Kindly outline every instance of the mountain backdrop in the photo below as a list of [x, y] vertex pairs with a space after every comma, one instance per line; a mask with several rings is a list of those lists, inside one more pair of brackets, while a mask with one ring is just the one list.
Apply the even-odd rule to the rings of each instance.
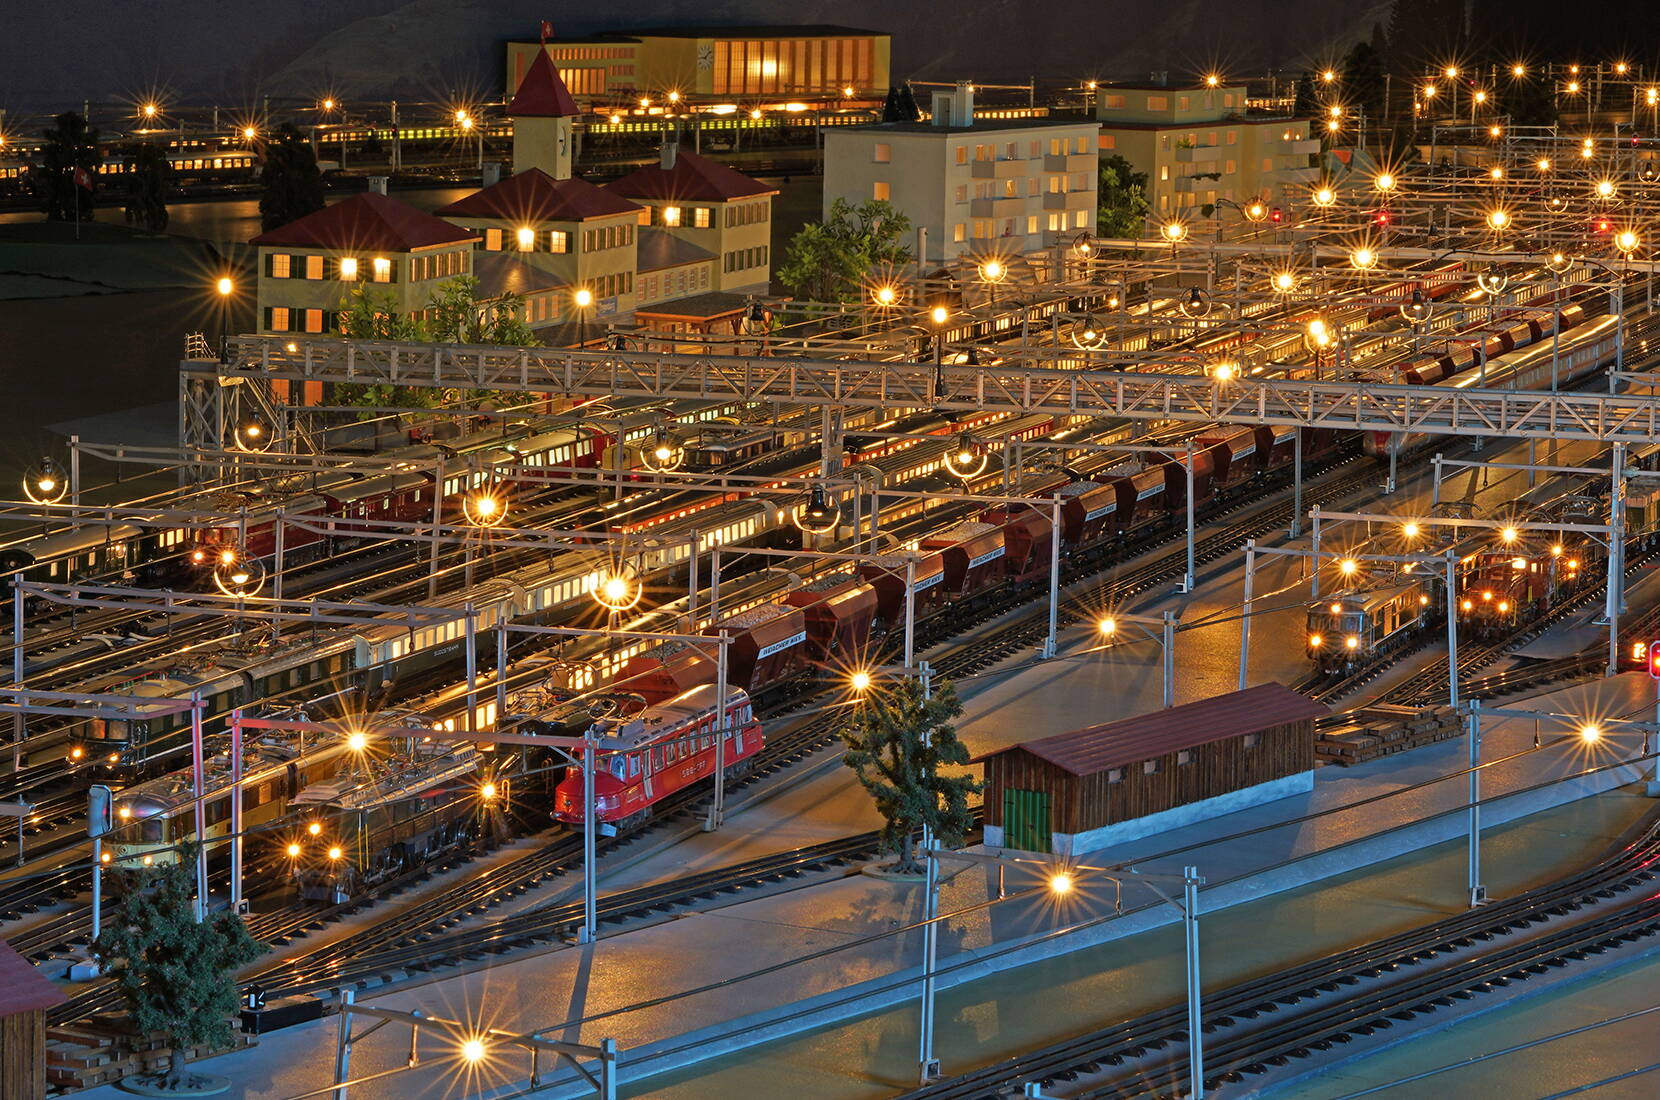
[[337, 95], [434, 99], [457, 96], [495, 98], [501, 91], [504, 39], [531, 36], [544, 18], [563, 34], [666, 24], [837, 23], [892, 32], [894, 75], [899, 78], [1066, 83], [1087, 77], [1141, 79], [1165, 70], [1174, 78], [1213, 68], [1240, 73], [1321, 65], [1385, 17], [1388, 0], [839, 0], [637, 0], [625, 8], [547, 0], [124, 0], [58, 0], [29, 10], [12, 5], [0, 47], [0, 107], [35, 111], [135, 99], [156, 91], [172, 101], [254, 105], [262, 95], [311, 99], [327, 88]]

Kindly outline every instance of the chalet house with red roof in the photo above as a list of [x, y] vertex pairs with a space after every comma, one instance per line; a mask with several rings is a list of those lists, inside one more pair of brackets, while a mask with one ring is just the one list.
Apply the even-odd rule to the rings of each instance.
[[1093, 851], [1275, 800], [1308, 793], [1313, 789], [1315, 719], [1328, 713], [1327, 707], [1282, 685], [1272, 682], [1237, 692], [1058, 735], [1021, 742], [974, 759], [985, 767], [985, 844], [989, 847], [1069, 855]]
[[0, 941], [0, 1096], [7, 1100], [43, 1100], [47, 1089], [45, 1057], [46, 1035], [46, 1012], [68, 1000], [63, 992], [7, 943]]

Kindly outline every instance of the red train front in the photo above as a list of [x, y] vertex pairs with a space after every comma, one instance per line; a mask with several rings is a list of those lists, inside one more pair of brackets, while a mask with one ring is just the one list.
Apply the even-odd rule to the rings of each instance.
[[[649, 817], [654, 804], [677, 791], [712, 776], [715, 772], [717, 711], [715, 686], [704, 684], [628, 716], [599, 719], [593, 733], [605, 744], [595, 762], [595, 820], [611, 824], [631, 824]], [[727, 729], [724, 762], [729, 774], [746, 772], [763, 743], [762, 727], [755, 718], [748, 693], [735, 687], [728, 691], [725, 702]], [[555, 789], [553, 816], [561, 822], [580, 825], [584, 819], [582, 770], [573, 767]]]

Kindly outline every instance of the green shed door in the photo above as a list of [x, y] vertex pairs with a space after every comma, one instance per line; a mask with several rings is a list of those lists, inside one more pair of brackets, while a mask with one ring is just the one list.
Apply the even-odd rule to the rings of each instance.
[[1004, 789], [1002, 813], [1005, 846], [1022, 851], [1048, 852], [1051, 844], [1050, 797], [1047, 793], [1016, 789]]

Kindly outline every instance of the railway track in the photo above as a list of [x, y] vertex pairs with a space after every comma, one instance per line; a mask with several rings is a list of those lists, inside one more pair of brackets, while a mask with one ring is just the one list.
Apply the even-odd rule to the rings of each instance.
[[[1587, 868], [1559, 880], [1417, 928], [1207, 993], [1204, 1000], [1205, 1082], [1209, 1089], [1260, 1080], [1324, 1053], [1438, 1012], [1461, 1011], [1490, 992], [1660, 934], [1660, 904], [1651, 885], [1660, 874], [1652, 865], [1660, 855], [1660, 825], [1652, 821], [1640, 837]], [[1102, 1098], [1181, 1096], [1187, 1088], [1187, 1024], [1185, 1003], [1164, 1008], [908, 1092], [906, 1100], [1003, 1100], [1028, 1083], [1040, 1083], [1046, 1096]]]

